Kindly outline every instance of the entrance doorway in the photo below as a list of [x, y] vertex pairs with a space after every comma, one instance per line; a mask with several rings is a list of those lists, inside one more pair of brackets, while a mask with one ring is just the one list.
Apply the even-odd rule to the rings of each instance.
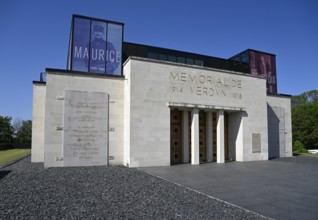
[[[171, 164], [177, 164], [184, 163], [183, 156], [185, 143], [182, 141], [186, 141], [183, 137], [183, 126], [185, 126], [183, 123], [183, 116], [184, 112], [180, 110], [174, 109], [170, 111], [170, 150]], [[213, 161], [217, 161], [217, 117], [215, 112], [212, 113], [212, 133], [210, 134], [208, 133], [207, 124], [207, 112], [201, 110], [199, 113], [199, 159], [200, 163], [208, 162], [207, 159], [208, 157], [207, 152], [207, 139], [208, 135], [212, 135], [213, 139], [213, 155], [209, 158], [213, 158]], [[228, 132], [228, 114], [226, 111], [224, 114], [224, 156], [225, 160], [229, 160], [229, 155]], [[189, 110], [187, 111], [188, 117], [188, 147], [187, 152], [188, 150], [189, 159], [188, 164], [191, 160], [191, 128], [192, 118], [191, 111]]]
[[170, 117], [170, 123], [171, 123], [170, 127], [170, 131], [171, 137], [170, 136], [171, 150], [171, 154], [170, 152], [171, 158], [171, 164], [175, 164], [182, 163], [182, 116], [182, 112], [177, 110], [171, 110]]

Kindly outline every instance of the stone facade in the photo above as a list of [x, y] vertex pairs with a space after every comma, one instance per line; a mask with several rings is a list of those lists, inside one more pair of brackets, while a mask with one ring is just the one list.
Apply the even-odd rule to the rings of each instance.
[[33, 101], [32, 122], [32, 146], [31, 161], [34, 162], [44, 162], [44, 137], [45, 115], [45, 111], [46, 91], [46, 87], [44, 83], [35, 83], [37, 82], [33, 83]]
[[268, 117], [268, 124], [269, 146], [269, 158], [282, 157], [292, 157], [292, 133], [291, 110], [291, 102], [290, 97], [268, 95], [267, 99]]
[[[124, 123], [123, 119], [124, 105], [123, 101], [124, 89], [124, 78], [111, 78], [97, 75], [75, 74], [59, 70], [53, 70], [47, 69], [45, 101], [33, 107], [33, 109], [37, 108], [41, 108], [45, 109], [45, 113], [44, 142], [44, 146], [37, 142], [37, 140], [33, 139], [32, 148], [34, 146], [41, 145], [44, 149], [44, 154], [43, 161], [37, 161], [40, 162], [44, 162], [45, 167], [50, 167], [63, 166], [63, 111], [65, 91], [70, 90], [94, 92], [103, 92], [109, 94], [109, 147], [109, 158], [109, 165], [119, 165], [123, 164], [123, 137]], [[40, 130], [35, 124], [33, 129]], [[34, 100], [38, 99], [34, 95]], [[33, 133], [35, 136], [37, 133]]]
[[[124, 146], [130, 149], [130, 156], [126, 158], [126, 163], [133, 167], [144, 166], [165, 166], [170, 165], [170, 109], [174, 108], [191, 110], [195, 108], [205, 111], [212, 111], [216, 112], [220, 110], [229, 111], [229, 127], [231, 128], [230, 137], [230, 148], [233, 148], [233, 159], [239, 161], [264, 160], [268, 160], [268, 142], [267, 109], [266, 80], [262, 78], [225, 71], [218, 70], [165, 62], [155, 61], [139, 58], [131, 58], [125, 65], [124, 72], [127, 83], [125, 84], [128, 96], [125, 96], [125, 106], [130, 104], [129, 112], [125, 118], [125, 122], [131, 123], [129, 127], [125, 127], [125, 132], [129, 133], [129, 146]], [[252, 153], [252, 133], [260, 134], [261, 140], [261, 151], [256, 153]], [[152, 160], [156, 157], [156, 161]]]
[[[131, 167], [160, 166], [170, 166], [172, 162], [171, 119], [172, 111], [178, 111], [181, 117], [181, 123], [182, 163], [199, 164], [203, 157], [206, 162], [214, 161], [222, 163], [227, 160], [246, 161], [266, 160], [272, 156], [291, 156], [291, 121], [290, 98], [286, 96], [268, 96], [266, 92], [266, 79], [247, 74], [203, 67], [134, 57], [130, 57], [123, 65], [123, 77], [118, 78], [66, 71], [48, 69], [46, 86], [34, 84], [33, 118], [34, 122], [33, 127], [32, 162], [44, 162], [45, 167], [63, 166], [63, 137], [64, 99], [66, 91], [80, 91], [104, 93], [109, 94], [109, 122], [108, 165], [123, 165]], [[205, 152], [202, 156], [201, 142], [205, 143]], [[203, 128], [205, 132], [203, 136], [201, 132]], [[201, 116], [205, 117], [203, 122]]]

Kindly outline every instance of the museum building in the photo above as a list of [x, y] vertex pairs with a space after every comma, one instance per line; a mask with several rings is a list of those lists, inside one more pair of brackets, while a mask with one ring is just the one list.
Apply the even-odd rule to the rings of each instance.
[[38, 81], [33, 81], [32, 162], [44, 162], [45, 167], [114, 165], [124, 165], [130, 167], [165, 166], [183, 163], [197, 164], [208, 162], [224, 163], [228, 161], [257, 161], [271, 158], [292, 156], [291, 100], [290, 96], [277, 93], [276, 55], [250, 49], [226, 59], [163, 48], [125, 42], [123, 40], [123, 23], [116, 22], [77, 15], [73, 15], [68, 55], [67, 70], [47, 68]]

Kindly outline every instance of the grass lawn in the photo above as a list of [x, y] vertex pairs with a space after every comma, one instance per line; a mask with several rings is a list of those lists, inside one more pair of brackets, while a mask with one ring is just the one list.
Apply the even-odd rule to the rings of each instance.
[[31, 149], [9, 149], [7, 150], [0, 150], [0, 166], [1, 166], [10, 162], [11, 161], [18, 159], [31, 153]]

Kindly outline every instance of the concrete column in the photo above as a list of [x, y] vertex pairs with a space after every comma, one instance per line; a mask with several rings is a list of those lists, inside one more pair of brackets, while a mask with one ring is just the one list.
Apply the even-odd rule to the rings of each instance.
[[217, 110], [217, 163], [223, 163], [225, 162], [224, 147], [224, 112], [223, 110], [219, 110], [218, 112]]
[[182, 116], [182, 143], [183, 149], [182, 147], [183, 157], [183, 163], [189, 163], [189, 119], [188, 115], [189, 111], [188, 110], [184, 110]]
[[[236, 113], [236, 117], [234, 121], [232, 117], [230, 123], [230, 130], [228, 131], [232, 132], [231, 129], [236, 127], [236, 133], [237, 131], [235, 142], [236, 147], [235, 152], [236, 150], [235, 160], [238, 161], [244, 161], [244, 140], [243, 136], [244, 122], [245, 119], [244, 118], [246, 117], [244, 112], [238, 112], [240, 113]], [[232, 134], [231, 132], [230, 134]]]
[[198, 165], [199, 163], [199, 109], [192, 109], [192, 114], [191, 133], [191, 164], [194, 165]]
[[212, 162], [213, 160], [213, 113], [211, 112], [207, 112], [206, 115], [206, 148], [207, 162]]

